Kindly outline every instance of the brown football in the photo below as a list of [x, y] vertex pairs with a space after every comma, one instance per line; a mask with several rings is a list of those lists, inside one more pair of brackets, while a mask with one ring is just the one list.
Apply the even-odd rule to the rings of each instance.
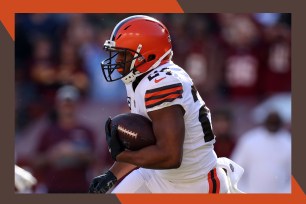
[[112, 118], [111, 126], [112, 125], [117, 125], [118, 127], [118, 132], [117, 133], [120, 140], [126, 148], [133, 151], [138, 150], [147, 146], [152, 145], [156, 143], [156, 141], [153, 130], [151, 121], [147, 118], [141, 115], [133, 113], [124, 113], [116, 116]]

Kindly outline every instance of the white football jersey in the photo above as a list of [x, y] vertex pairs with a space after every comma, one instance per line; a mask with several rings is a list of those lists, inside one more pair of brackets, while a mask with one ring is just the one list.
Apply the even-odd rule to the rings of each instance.
[[171, 181], [197, 179], [207, 175], [208, 172], [216, 166], [217, 157], [212, 146], [215, 142], [215, 137], [212, 131], [211, 118], [209, 110], [193, 85], [192, 79], [189, 76], [184, 70], [172, 62], [169, 62], [156, 68], [144, 76], [142, 79], [126, 85], [127, 91], [128, 103], [132, 113], [141, 114], [149, 119], [148, 112], [164, 108], [173, 105], [181, 105], [185, 111], [184, 119], [185, 123], [185, 135], [183, 147], [183, 158], [181, 166], [177, 169], [155, 170], [157, 174]]

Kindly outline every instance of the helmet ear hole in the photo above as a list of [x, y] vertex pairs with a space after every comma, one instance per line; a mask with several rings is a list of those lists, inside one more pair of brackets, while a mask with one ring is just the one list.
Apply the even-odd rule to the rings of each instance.
[[147, 60], [148, 62], [153, 60], [157, 57], [153, 54], [152, 54], [150, 55], [149, 55]]

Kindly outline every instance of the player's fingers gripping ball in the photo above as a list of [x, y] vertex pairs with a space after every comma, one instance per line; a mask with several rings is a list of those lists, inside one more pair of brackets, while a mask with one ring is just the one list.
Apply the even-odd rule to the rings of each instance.
[[109, 150], [113, 159], [116, 160], [117, 155], [121, 153], [121, 152], [125, 150], [125, 148], [120, 140], [119, 140], [117, 132], [118, 132], [118, 126], [113, 124], [111, 118], [108, 118], [105, 125], [106, 141], [107, 141]]

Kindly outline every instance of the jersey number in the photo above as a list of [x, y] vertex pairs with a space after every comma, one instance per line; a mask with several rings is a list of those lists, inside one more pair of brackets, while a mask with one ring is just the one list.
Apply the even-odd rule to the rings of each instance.
[[169, 68], [164, 68], [159, 71], [155, 71], [151, 74], [148, 76], [149, 81], [150, 81], [156, 77], [159, 76], [159, 72], [165, 72], [167, 76], [168, 75], [172, 75], [172, 74]]
[[[199, 116], [198, 118], [201, 124], [204, 135], [204, 141], [207, 142], [208, 142], [214, 139], [215, 137], [211, 127], [211, 123], [208, 117], [209, 110], [204, 104], [199, 110]], [[198, 101], [198, 95], [197, 97], [198, 92], [194, 85], [191, 86], [191, 91], [194, 101], [194, 102]]]

